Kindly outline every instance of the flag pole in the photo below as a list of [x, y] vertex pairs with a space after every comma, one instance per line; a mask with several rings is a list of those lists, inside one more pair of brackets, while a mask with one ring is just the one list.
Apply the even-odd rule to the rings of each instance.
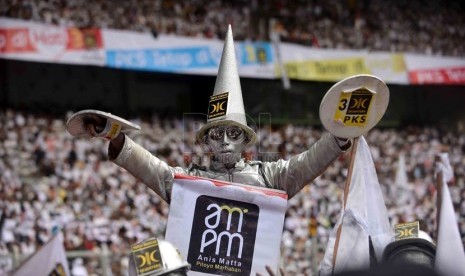
[[442, 171], [439, 171], [436, 176], [436, 182], [437, 188], [436, 186], [437, 192], [436, 197], [436, 205], [437, 209], [436, 220], [436, 239], [438, 238], [439, 232], [439, 227], [440, 217], [442, 202], [442, 195], [444, 182], [443, 173]]
[[[347, 199], [348, 197], [351, 180], [354, 164], [356, 153], [356, 152], [358, 145], [359, 137], [355, 137], [353, 141], [353, 145], [352, 147], [350, 160], [348, 172], [346, 180], [344, 189], [343, 210], [345, 210]], [[338, 227], [337, 231], [334, 249], [333, 251], [332, 266], [332, 274], [334, 274], [334, 270], [336, 262], [337, 254], [339, 243], [340, 238], [342, 230], [342, 222]]]

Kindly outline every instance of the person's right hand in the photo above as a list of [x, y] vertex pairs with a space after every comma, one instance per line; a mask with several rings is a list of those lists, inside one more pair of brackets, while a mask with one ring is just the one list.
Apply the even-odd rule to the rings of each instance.
[[83, 120], [84, 127], [89, 136], [94, 137], [102, 137], [102, 131], [104, 130], [107, 123], [107, 119], [101, 116], [95, 115], [87, 115]]
[[102, 116], [92, 114], [83, 118], [83, 122], [85, 130], [89, 136], [93, 137], [97, 137], [104, 138], [108, 140], [112, 140], [116, 138], [121, 133], [122, 125], [115, 121], [110, 120]]

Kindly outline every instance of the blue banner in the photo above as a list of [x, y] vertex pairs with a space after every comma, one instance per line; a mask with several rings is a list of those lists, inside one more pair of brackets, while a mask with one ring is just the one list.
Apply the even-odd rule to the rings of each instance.
[[131, 50], [108, 50], [106, 53], [106, 60], [107, 66], [117, 68], [125, 68], [172, 72], [181, 70], [217, 67], [217, 63], [211, 54], [210, 47], [190, 47], [188, 48], [151, 49]]
[[[173, 72], [186, 71], [198, 69], [208, 69], [217, 70], [221, 56], [221, 49], [213, 49], [207, 46], [193, 46], [195, 47], [175, 48], [141, 49], [137, 50], [106, 50], [106, 66], [115, 68], [132, 69], [137, 69], [153, 71]], [[237, 45], [236, 50], [239, 66], [245, 66], [269, 64], [273, 62], [273, 52], [270, 43], [262, 42], [256, 42], [252, 43], [244, 42]]]

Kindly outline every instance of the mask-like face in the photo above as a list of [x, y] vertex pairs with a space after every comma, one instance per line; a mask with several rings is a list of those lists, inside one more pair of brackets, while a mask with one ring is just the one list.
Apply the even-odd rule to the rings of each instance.
[[207, 136], [207, 144], [214, 156], [216, 160], [228, 166], [233, 166], [236, 162], [240, 160], [242, 151], [245, 149], [246, 141], [246, 136], [243, 129], [235, 126], [216, 126], [209, 129]]

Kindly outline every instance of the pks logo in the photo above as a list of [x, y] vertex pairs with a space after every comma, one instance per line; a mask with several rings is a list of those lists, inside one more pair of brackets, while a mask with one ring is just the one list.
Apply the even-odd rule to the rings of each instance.
[[346, 114], [349, 115], [367, 115], [369, 106], [370, 106], [371, 101], [372, 97], [373, 94], [368, 90], [364, 88], [357, 90], [353, 92], [352, 93], [349, 104]]
[[339, 103], [336, 111], [334, 119], [337, 121], [341, 121], [346, 126], [354, 126], [363, 127], [367, 124], [368, 120], [369, 112], [371, 104], [374, 98], [375, 94], [366, 88], [362, 87], [349, 93], [341, 92], [340, 97]]
[[241, 275], [249, 275], [251, 270], [252, 261], [259, 213], [259, 209], [257, 205], [243, 202], [208, 196], [199, 196], [196, 202], [195, 212], [193, 222], [190, 242], [187, 259], [191, 266], [191, 270], [196, 271], [216, 274]]
[[414, 222], [397, 224], [395, 227], [395, 238], [396, 240], [400, 240], [410, 238], [417, 238], [419, 235], [419, 220]]
[[227, 108], [228, 102], [228, 92], [225, 92], [225, 93], [214, 95], [210, 97], [210, 101], [208, 113], [208, 119], [218, 118], [219, 117], [226, 115]]
[[134, 256], [134, 259], [138, 273], [138, 274], [142, 274], [155, 271], [160, 269], [163, 267], [163, 263], [161, 257], [158, 241], [157, 239], [151, 239], [131, 246], [131, 250]]

